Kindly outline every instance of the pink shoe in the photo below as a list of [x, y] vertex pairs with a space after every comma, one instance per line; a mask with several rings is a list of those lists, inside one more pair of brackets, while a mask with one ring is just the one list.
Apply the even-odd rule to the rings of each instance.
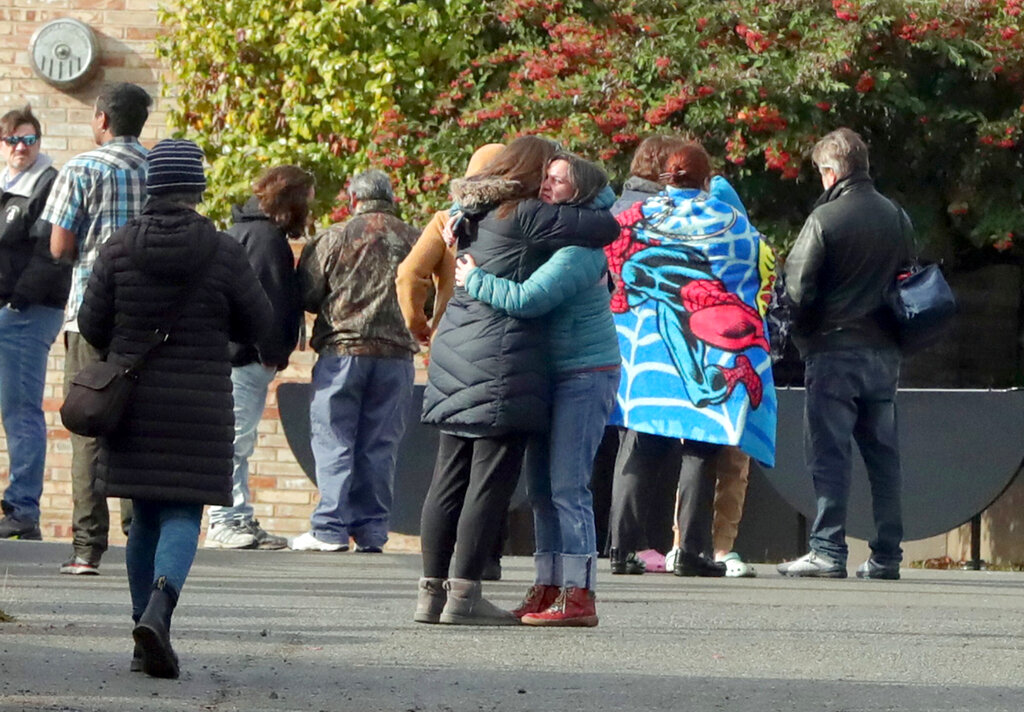
[[665, 563], [665, 556], [656, 550], [652, 549], [647, 549], [636, 553], [637, 558], [643, 561], [646, 566], [646, 572], [651, 573], [664, 573], [667, 571]]

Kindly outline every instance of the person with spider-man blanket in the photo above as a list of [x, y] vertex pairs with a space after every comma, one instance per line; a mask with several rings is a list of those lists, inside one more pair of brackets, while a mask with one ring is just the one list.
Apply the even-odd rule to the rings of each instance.
[[682, 533], [682, 566], [701, 567], [710, 557], [716, 455], [723, 445], [735, 445], [766, 466], [774, 466], [777, 409], [765, 317], [775, 278], [775, 256], [740, 210], [709, 194], [710, 163], [706, 152], [697, 144], [687, 144], [669, 158], [662, 179], [665, 190], [617, 216], [624, 234], [606, 250], [617, 287], [611, 299], [622, 356], [622, 377], [611, 422], [636, 431], [685, 440], [680, 482], [679, 528]]

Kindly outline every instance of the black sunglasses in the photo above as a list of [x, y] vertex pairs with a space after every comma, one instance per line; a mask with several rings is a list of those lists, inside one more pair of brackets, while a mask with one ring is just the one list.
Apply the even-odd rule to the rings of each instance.
[[27, 147], [33, 146], [39, 139], [38, 135], [30, 134], [29, 135], [19, 136], [7, 136], [2, 139], [6, 144], [12, 147], [16, 146], [19, 142], [24, 144]]

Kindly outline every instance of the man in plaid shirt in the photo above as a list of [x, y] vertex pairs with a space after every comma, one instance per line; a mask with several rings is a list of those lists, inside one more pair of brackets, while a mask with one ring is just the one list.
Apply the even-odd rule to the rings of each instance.
[[[152, 99], [141, 87], [128, 83], [106, 85], [97, 98], [91, 126], [98, 148], [75, 157], [64, 166], [56, 179], [41, 218], [51, 224], [51, 251], [55, 259], [74, 263], [70, 293], [65, 312], [65, 392], [70, 378], [91, 362], [102, 360], [104, 355], [85, 341], [78, 332], [77, 314], [100, 247], [117, 229], [141, 212], [145, 196], [146, 150], [137, 140], [147, 119]], [[97, 574], [100, 558], [107, 548], [109, 513], [105, 498], [93, 492], [92, 471], [97, 451], [97, 440], [72, 434], [73, 556], [59, 568], [64, 574]], [[122, 501], [122, 524], [131, 520], [130, 501]]]

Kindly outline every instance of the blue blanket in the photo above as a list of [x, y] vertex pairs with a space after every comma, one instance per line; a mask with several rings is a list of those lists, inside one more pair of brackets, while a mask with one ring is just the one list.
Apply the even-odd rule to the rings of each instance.
[[737, 446], [766, 466], [774, 466], [777, 409], [764, 316], [775, 277], [775, 256], [741, 211], [703, 191], [671, 188], [620, 215], [624, 236], [609, 248], [609, 263], [619, 285], [612, 301], [622, 359], [622, 377], [612, 422], [644, 433]]

